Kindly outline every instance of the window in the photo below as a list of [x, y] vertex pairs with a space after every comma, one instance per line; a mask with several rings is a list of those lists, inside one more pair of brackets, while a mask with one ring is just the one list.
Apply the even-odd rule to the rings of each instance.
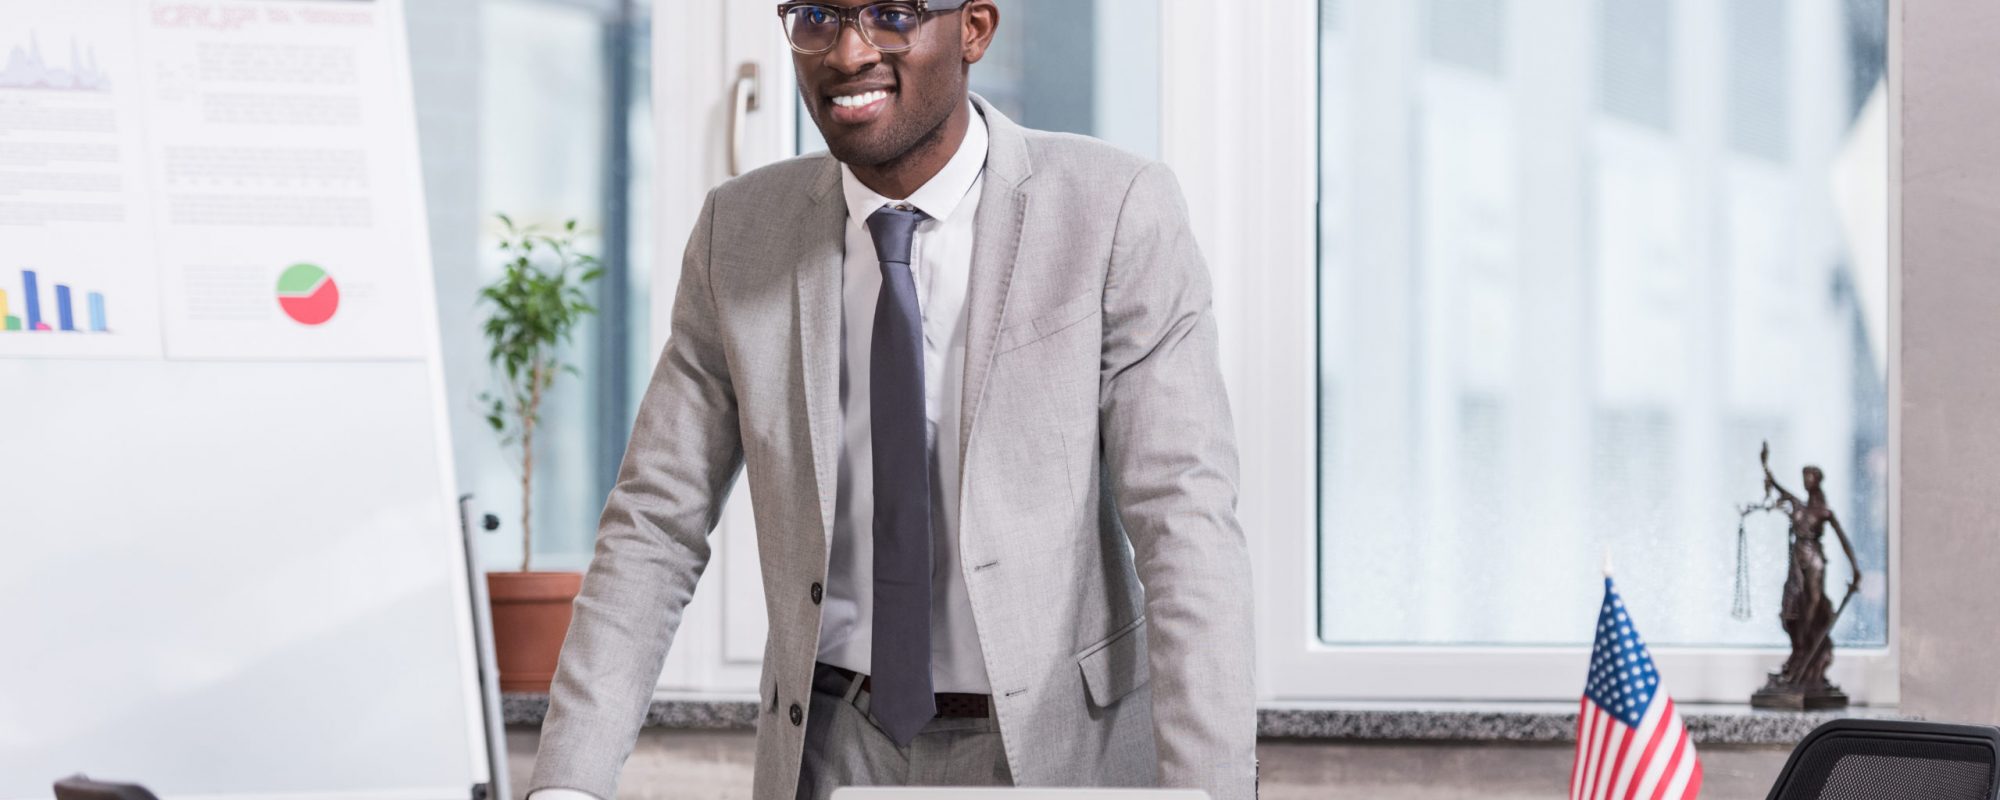
[[[1318, 640], [1327, 647], [1587, 647], [1607, 548], [1619, 566], [1619, 586], [1654, 647], [1784, 647], [1776, 612], [1788, 556], [1783, 521], [1773, 514], [1746, 520], [1749, 622], [1731, 619], [1737, 572], [1737, 504], [1761, 500], [1758, 443], [1769, 440], [1777, 479], [1796, 493], [1804, 464], [1825, 468], [1828, 499], [1854, 542], [1865, 584], [1837, 626], [1836, 643], [1854, 649], [1888, 645], [1886, 139], [1885, 10], [1880, 0], [1824, 3], [1494, 0], [1324, 4], [1321, 12]], [[1828, 592], [1843, 595], [1848, 566], [1829, 531]]]
[[477, 290], [497, 275], [495, 213], [506, 212], [520, 222], [552, 228], [573, 217], [588, 234], [582, 244], [602, 257], [606, 270], [592, 292], [600, 313], [586, 320], [564, 358], [578, 368], [545, 402], [537, 445], [533, 519], [537, 569], [580, 569], [588, 563], [603, 501], [615, 478], [637, 403], [653, 364], [649, 337], [650, 226], [643, 224], [650, 171], [649, 62], [650, 23], [645, 0], [436, 0], [408, 8], [411, 52], [438, 289], [455, 462], [460, 486], [475, 496], [474, 509], [500, 517], [502, 534], [479, 539], [480, 562], [496, 569], [519, 568], [520, 459], [485, 427], [478, 396], [494, 385], [481, 325], [488, 308], [476, 303]]

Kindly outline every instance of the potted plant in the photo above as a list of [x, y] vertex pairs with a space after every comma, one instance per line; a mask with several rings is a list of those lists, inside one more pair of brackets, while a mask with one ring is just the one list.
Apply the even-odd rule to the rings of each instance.
[[597, 259], [576, 249], [576, 220], [567, 221], [559, 234], [518, 226], [506, 214], [497, 215], [504, 228], [499, 250], [506, 255], [503, 275], [481, 290], [480, 299], [494, 307], [483, 328], [501, 386], [483, 395], [487, 421], [506, 446], [518, 447], [521, 460], [521, 497], [520, 520], [523, 554], [519, 572], [487, 572], [495, 651], [502, 691], [548, 692], [583, 575], [575, 572], [537, 572], [532, 570], [532, 492], [535, 463], [535, 438], [541, 407], [559, 375], [577, 371], [561, 360], [560, 350], [584, 316], [595, 312], [584, 287], [602, 274]]

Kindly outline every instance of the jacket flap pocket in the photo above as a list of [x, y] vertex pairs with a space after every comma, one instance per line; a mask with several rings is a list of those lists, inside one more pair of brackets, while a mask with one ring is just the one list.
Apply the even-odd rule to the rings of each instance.
[[1028, 345], [1066, 329], [1090, 317], [1102, 307], [1102, 294], [1098, 291], [1092, 290], [1062, 302], [1049, 312], [1029, 320], [1010, 325], [1000, 332], [995, 352], [1005, 352]]
[[1106, 707], [1145, 684], [1150, 678], [1145, 638], [1145, 617], [1140, 617], [1079, 657], [1079, 663], [1091, 702], [1098, 707]]

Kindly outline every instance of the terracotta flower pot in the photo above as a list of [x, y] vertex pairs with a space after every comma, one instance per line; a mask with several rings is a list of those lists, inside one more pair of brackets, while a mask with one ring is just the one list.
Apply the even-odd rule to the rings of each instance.
[[573, 602], [581, 587], [582, 574], [570, 572], [490, 572], [486, 574], [491, 611], [495, 654], [499, 672], [500, 689], [505, 692], [549, 692], [556, 669], [560, 650], [570, 622]]

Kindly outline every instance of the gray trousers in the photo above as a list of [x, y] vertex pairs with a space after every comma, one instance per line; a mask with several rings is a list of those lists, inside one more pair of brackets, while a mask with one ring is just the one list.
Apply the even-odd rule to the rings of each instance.
[[933, 718], [907, 747], [898, 747], [867, 713], [869, 694], [860, 690], [858, 681], [842, 696], [813, 691], [797, 794], [798, 800], [827, 800], [836, 788], [846, 786], [1013, 786], [996, 719]]

